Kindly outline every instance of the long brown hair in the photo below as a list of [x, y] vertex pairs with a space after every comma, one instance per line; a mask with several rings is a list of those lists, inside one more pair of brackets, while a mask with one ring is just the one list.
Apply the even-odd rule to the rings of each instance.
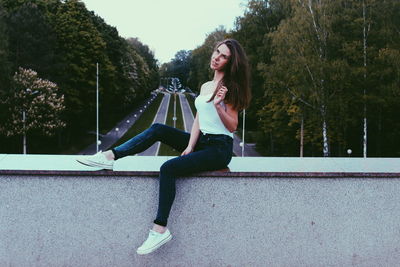
[[224, 44], [230, 49], [231, 54], [227, 63], [224, 68], [224, 75], [222, 79], [216, 88], [212, 96], [208, 102], [213, 100], [218, 90], [222, 86], [226, 86], [228, 90], [224, 102], [232, 105], [234, 109], [239, 110], [239, 111], [245, 109], [249, 105], [251, 98], [251, 94], [249, 82], [250, 78], [249, 67], [248, 60], [244, 50], [237, 40], [231, 39], [227, 39], [223, 41], [216, 44], [214, 51], [221, 45]]

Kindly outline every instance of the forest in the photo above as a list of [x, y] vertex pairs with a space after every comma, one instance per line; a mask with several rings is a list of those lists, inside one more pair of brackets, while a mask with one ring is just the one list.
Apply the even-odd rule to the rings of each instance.
[[400, 107], [400, 1], [393, 0], [249, 0], [243, 16], [236, 18], [234, 30], [228, 31], [222, 26], [208, 34], [203, 44], [194, 50], [178, 52], [173, 60], [160, 68], [160, 76], [179, 76], [184, 85], [197, 91], [202, 83], [212, 78], [208, 67], [211, 53], [216, 42], [225, 38], [236, 38], [244, 47], [251, 65], [253, 101], [246, 113], [246, 130], [251, 142], [255, 142], [260, 153], [265, 156], [308, 156], [321, 157], [325, 156], [386, 157], [400, 157], [400, 119], [397, 113]]
[[157, 88], [159, 79], [157, 62], [151, 50], [136, 38], [125, 39], [119, 36], [117, 29], [107, 24], [103, 19], [87, 9], [80, 0], [0, 0], [0, 153], [22, 153], [21, 135], [25, 134], [27, 139], [28, 153], [75, 153], [74, 147], [82, 149], [89, 132], [96, 130], [96, 96], [97, 62], [99, 67], [99, 97], [100, 127], [105, 130], [112, 126], [149, 95], [151, 91]]

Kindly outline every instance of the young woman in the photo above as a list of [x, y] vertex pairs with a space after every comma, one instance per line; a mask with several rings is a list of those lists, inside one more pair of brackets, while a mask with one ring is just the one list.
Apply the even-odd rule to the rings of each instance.
[[86, 165], [108, 169], [112, 169], [114, 161], [126, 156], [137, 154], [152, 146], [155, 142], [160, 141], [182, 152], [180, 156], [167, 161], [160, 167], [159, 206], [154, 225], [146, 241], [137, 250], [137, 254], [149, 254], [173, 238], [170, 232], [166, 227], [169, 215], [175, 196], [175, 178], [197, 172], [217, 170], [226, 167], [230, 162], [232, 155], [233, 133], [236, 129], [238, 124], [238, 112], [247, 107], [250, 101], [249, 76], [247, 57], [241, 45], [235, 39], [227, 39], [217, 44], [211, 56], [210, 67], [214, 72], [213, 80], [205, 83], [201, 87], [200, 94], [195, 101], [197, 111], [190, 134], [162, 124], [154, 124], [148, 129], [119, 146], [104, 152], [100, 152], [95, 155], [79, 159], [78, 161]]

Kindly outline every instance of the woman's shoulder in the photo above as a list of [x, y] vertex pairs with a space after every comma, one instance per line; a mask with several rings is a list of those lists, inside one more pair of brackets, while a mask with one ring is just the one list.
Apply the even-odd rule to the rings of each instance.
[[204, 83], [203, 83], [201, 87], [203, 87], [211, 84], [212, 82], [213, 81], [208, 81]]
[[208, 81], [202, 84], [200, 90], [200, 94], [203, 90], [207, 90], [208, 86], [211, 86], [209, 85], [213, 82], [212, 81]]

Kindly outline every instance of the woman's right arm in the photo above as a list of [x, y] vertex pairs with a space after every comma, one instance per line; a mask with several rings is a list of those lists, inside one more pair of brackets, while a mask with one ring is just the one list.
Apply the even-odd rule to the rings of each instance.
[[192, 126], [189, 142], [187, 148], [182, 152], [181, 156], [186, 155], [192, 152], [193, 152], [195, 146], [199, 137], [200, 133], [198, 117], [198, 113], [197, 112]]

